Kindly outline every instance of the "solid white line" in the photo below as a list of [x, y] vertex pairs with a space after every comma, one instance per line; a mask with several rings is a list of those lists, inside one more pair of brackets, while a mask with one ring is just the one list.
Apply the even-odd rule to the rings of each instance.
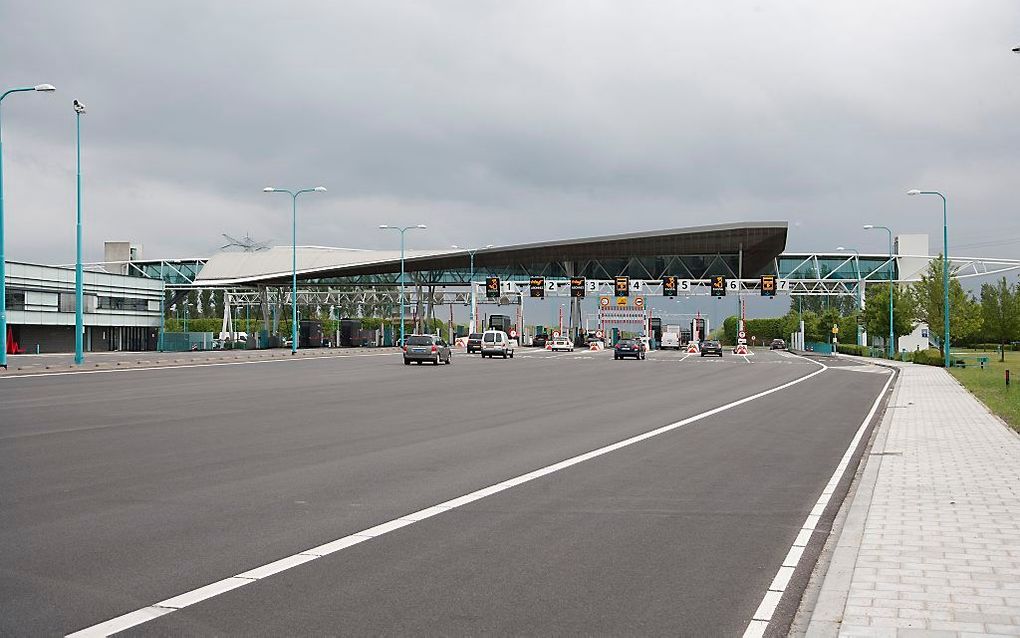
[[[796, 538], [764, 597], [762, 602], [743, 634], [744, 638], [754, 638], [762, 636], [794, 571], [798, 565], [806, 548], [806, 540], [815, 529], [834, 492], [835, 488], [843, 477], [853, 456], [893, 379], [891, 375], [875, 400], [868, 413], [860, 425], [822, 493], [817, 500]], [[811, 361], [824, 366], [821, 362]]]
[[[76, 638], [108, 635], [128, 628], [146, 622], [154, 617], [149, 610], [156, 609], [163, 613], [162, 609], [172, 607], [171, 611], [259, 580], [261, 574], [271, 575], [410, 525], [422, 520], [592, 459], [666, 433], [780, 391], [810, 379], [826, 371], [828, 367], [816, 361], [821, 368], [796, 379], [681, 420], [503, 481], [430, 507], [414, 512], [324, 544], [246, 571], [236, 575], [179, 595], [162, 602], [86, 628], [68, 635]], [[294, 561], [289, 566], [283, 562], [289, 560]], [[308, 561], [298, 557], [311, 557]]]
[[399, 352], [387, 352], [383, 353], [330, 355], [266, 359], [226, 362], [185, 364], [164, 366], [141, 367], [133, 368], [129, 367], [104, 370], [77, 370], [62, 372], [8, 374], [0, 374], [0, 379], [27, 378], [33, 378], [74, 375], [98, 374], [149, 371], [188, 368], [196, 368], [289, 362], [318, 360], [342, 358], [353, 358], [383, 356], [389, 356], [399, 354]]

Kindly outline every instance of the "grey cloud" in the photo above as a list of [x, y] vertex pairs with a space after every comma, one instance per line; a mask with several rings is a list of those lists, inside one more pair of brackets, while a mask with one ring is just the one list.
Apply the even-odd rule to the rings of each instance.
[[[219, 233], [251, 231], [286, 243], [290, 235], [286, 205], [260, 193], [262, 185], [327, 185], [329, 194], [301, 202], [301, 218], [316, 243], [374, 246], [388, 241], [373, 228], [381, 221], [430, 223], [423, 245], [490, 243], [489, 229], [498, 226], [505, 241], [748, 219], [791, 219], [791, 249], [826, 249], [831, 244], [856, 242], [863, 249], [882, 250], [882, 238], [859, 231], [861, 223], [884, 219], [902, 232], [938, 232], [940, 221], [928, 205], [902, 196], [905, 189], [922, 183], [950, 191], [961, 240], [974, 241], [1018, 216], [1010, 183], [1019, 170], [1020, 59], [1010, 53], [1020, 8], [1006, 1], [964, 6], [949, 2], [752, 5], [735, 1], [702, 5], [597, 2], [209, 3], [64, 2], [28, 3], [0, 0], [2, 85], [47, 81], [59, 86], [56, 96], [18, 96], [3, 105], [10, 256], [43, 261], [67, 261], [69, 241], [51, 238], [73, 200], [73, 97], [89, 104], [84, 131], [90, 251], [109, 235], [142, 242], [150, 255], [202, 254], [218, 246]], [[1020, 254], [1020, 241], [988, 250], [1003, 256]]]

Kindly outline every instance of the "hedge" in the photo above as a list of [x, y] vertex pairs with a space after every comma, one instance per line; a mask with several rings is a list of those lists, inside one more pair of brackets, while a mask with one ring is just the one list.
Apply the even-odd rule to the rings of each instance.
[[911, 353], [910, 358], [912, 362], [918, 364], [942, 367], [945, 359], [939, 349], [931, 349], [921, 350]]
[[869, 356], [870, 352], [870, 348], [853, 344], [845, 344], [839, 343], [837, 346], [837, 352], [844, 354], [847, 354], [859, 356]]

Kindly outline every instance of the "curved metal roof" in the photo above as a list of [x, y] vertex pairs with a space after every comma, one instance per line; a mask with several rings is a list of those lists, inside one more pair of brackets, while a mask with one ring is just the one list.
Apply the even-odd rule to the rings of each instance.
[[[764, 270], [785, 249], [788, 227], [787, 222], [743, 222], [530, 243], [479, 250], [475, 256], [476, 271], [516, 268], [541, 273], [541, 264], [583, 264], [587, 262], [682, 256], [734, 256], [741, 252], [744, 274], [754, 275]], [[210, 258], [195, 281], [197, 286], [217, 286], [266, 284], [275, 285], [289, 282], [292, 265], [291, 247], [285, 246], [252, 253], [218, 253]], [[323, 279], [399, 273], [400, 253], [394, 250], [366, 250], [346, 248], [297, 247], [297, 274], [299, 279]], [[409, 272], [463, 270], [467, 266], [468, 252], [460, 249], [442, 250], [405, 250], [405, 269]]]

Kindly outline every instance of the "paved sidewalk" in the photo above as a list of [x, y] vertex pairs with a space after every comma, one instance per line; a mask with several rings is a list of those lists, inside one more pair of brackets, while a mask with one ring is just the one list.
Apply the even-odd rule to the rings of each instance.
[[892, 398], [863, 473], [859, 488], [827, 572], [808, 629], [807, 636], [957, 636], [1020, 635], [1020, 439], [943, 369], [909, 364], [893, 364], [901, 369]]

